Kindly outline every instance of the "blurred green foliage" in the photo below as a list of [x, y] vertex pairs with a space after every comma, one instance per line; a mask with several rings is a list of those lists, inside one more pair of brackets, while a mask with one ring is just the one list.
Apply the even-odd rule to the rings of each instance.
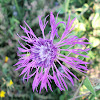
[[[67, 20], [70, 13], [72, 20], [75, 16], [77, 18], [74, 23], [76, 26], [74, 30], [71, 34], [76, 35], [79, 37], [84, 37], [88, 38], [90, 43], [92, 43], [93, 44], [87, 46], [92, 50], [87, 54], [91, 57], [86, 59], [82, 58], [80, 59], [83, 59], [91, 63], [88, 66], [89, 69], [95, 69], [96, 67], [100, 68], [100, 0], [0, 0], [0, 70], [0, 91], [3, 90], [6, 92], [5, 97], [3, 100], [50, 100], [54, 99], [55, 100], [68, 100], [72, 98], [77, 89], [80, 83], [75, 80], [74, 79], [75, 86], [72, 86], [69, 81], [68, 84], [69, 90], [64, 91], [60, 91], [59, 88], [56, 87], [54, 83], [52, 83], [53, 87], [52, 87], [54, 91], [52, 93], [49, 89], [47, 93], [46, 93], [44, 89], [41, 94], [39, 94], [35, 92], [33, 94], [31, 85], [33, 80], [29, 80], [28, 84], [26, 81], [23, 85], [22, 78], [20, 77], [19, 79], [19, 73], [22, 71], [14, 71], [16, 67], [12, 66], [17, 62], [18, 59], [17, 54], [18, 39], [19, 39], [16, 34], [17, 32], [21, 35], [25, 35], [19, 25], [23, 25], [24, 27], [24, 20], [28, 23], [33, 30], [36, 35], [37, 36], [41, 36], [41, 33], [38, 22], [38, 16], [43, 16], [44, 21], [44, 17], [52, 11], [55, 15], [59, 12], [59, 16], [57, 21], [65, 21], [67, 24]], [[96, 97], [90, 93], [89, 95], [77, 97], [76, 96], [77, 100], [87, 100], [85, 99], [92, 100], [96, 100], [100, 99], [100, 84], [92, 87], [97, 89], [96, 92]], [[60, 37], [64, 30], [64, 25], [59, 25], [59, 29], [58, 33]], [[48, 24], [46, 28], [45, 33], [48, 33], [50, 29], [50, 25]], [[10, 86], [6, 84], [8, 84], [11, 79], [13, 81], [13, 85]], [[80, 75], [75, 72], [73, 73], [78, 75], [80, 82], [82, 79], [81, 75]], [[67, 55], [67, 53], [61, 52]], [[58, 39], [56, 39], [57, 43]], [[99, 77], [97, 78], [100, 78], [100, 74]]]

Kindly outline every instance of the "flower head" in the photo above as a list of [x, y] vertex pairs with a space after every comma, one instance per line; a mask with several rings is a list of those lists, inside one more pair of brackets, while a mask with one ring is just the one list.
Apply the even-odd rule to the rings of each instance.
[[[72, 77], [72, 76], [78, 79], [69, 69], [70, 68], [75, 69], [79, 71], [84, 72], [87, 70], [87, 66], [88, 62], [83, 61], [77, 57], [72, 56], [72, 57], [69, 55], [73, 54], [85, 57], [89, 57], [87, 56], [82, 54], [82, 52], [86, 52], [86, 54], [89, 49], [87, 49], [86, 46], [86, 44], [90, 44], [87, 42], [85, 42], [83, 41], [88, 39], [84, 38], [79, 38], [76, 36], [70, 36], [70, 32], [75, 28], [73, 26], [72, 28], [73, 21], [74, 23], [75, 17], [71, 22], [70, 20], [70, 16], [69, 16], [67, 24], [64, 22], [63, 21], [61, 22], [56, 23], [56, 21], [52, 12], [50, 14], [50, 19], [51, 31], [49, 32], [50, 36], [49, 40], [45, 37], [44, 30], [48, 22], [46, 19], [48, 16], [45, 18], [44, 23], [42, 22], [41, 17], [40, 15], [39, 18], [39, 22], [40, 28], [42, 32], [43, 38], [37, 38], [33, 31], [32, 30], [26, 22], [25, 23], [29, 30], [21, 26], [19, 26], [23, 29], [27, 36], [20, 36], [18, 35], [22, 40], [26, 42], [26, 43], [25, 47], [22, 43], [19, 42], [19, 43], [22, 47], [23, 48], [18, 47], [19, 51], [20, 51], [18, 55], [20, 57], [18, 62], [14, 65], [16, 65], [19, 67], [15, 70], [20, 70], [18, 69], [23, 68], [23, 70], [20, 75], [24, 74], [23, 79], [23, 80], [26, 79], [28, 80], [29, 78], [34, 77], [33, 80], [33, 82], [32, 87], [34, 92], [35, 88], [37, 92], [38, 91], [37, 88], [40, 84], [40, 93], [43, 88], [45, 88], [47, 92], [47, 87], [48, 85], [52, 92], [52, 90], [51, 83], [53, 79], [57, 87], [59, 87], [60, 90], [65, 90], [65, 88], [68, 89], [67, 85], [65, 81], [66, 79], [70, 80], [73, 85], [74, 83]], [[65, 28], [65, 29], [61, 37], [58, 36], [58, 30], [57, 28], [60, 23], [64, 24]], [[85, 47], [86, 49], [73, 49], [74, 45], [75, 47], [76, 45], [80, 45]], [[54, 40], [55, 36], [60, 39], [59, 42], [54, 43]], [[63, 51], [68, 52], [68, 54], [66, 55], [60, 53]], [[61, 63], [61, 61], [65, 63], [66, 65], [66, 66]], [[63, 45], [65, 49], [62, 49]], [[55, 62], [59, 63], [57, 64], [56, 66]], [[58, 70], [61, 69], [62, 71]], [[57, 66], [58, 64], [59, 64], [59, 66]], [[60, 66], [60, 69], [59, 67]]]
[[5, 97], [5, 93], [2, 89], [2, 91], [0, 91], [0, 96], [1, 98]]

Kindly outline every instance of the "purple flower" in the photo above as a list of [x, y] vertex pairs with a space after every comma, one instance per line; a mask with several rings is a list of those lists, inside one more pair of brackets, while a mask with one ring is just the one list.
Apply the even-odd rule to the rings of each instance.
[[[51, 83], [53, 79], [56, 85], [61, 91], [67, 89], [68, 89], [67, 85], [65, 81], [66, 79], [70, 80], [73, 85], [74, 85], [74, 83], [72, 77], [72, 76], [78, 79], [73, 73], [69, 70], [70, 68], [75, 69], [81, 72], [86, 72], [88, 62], [82, 61], [78, 56], [88, 57], [88, 56], [81, 54], [84, 52], [88, 53], [86, 52], [90, 49], [86, 48], [86, 45], [91, 43], [85, 42], [83, 41], [88, 39], [84, 38], [79, 38], [76, 36], [72, 36], [70, 32], [75, 28], [73, 26], [72, 28], [73, 21], [74, 23], [75, 17], [71, 22], [70, 20], [70, 16], [69, 16], [67, 24], [67, 26], [65, 22], [62, 22], [64, 21], [56, 23], [56, 21], [52, 12], [50, 14], [50, 19], [51, 31], [49, 32], [50, 36], [49, 39], [46, 38], [44, 34], [44, 30], [48, 22], [46, 19], [48, 16], [45, 18], [44, 23], [42, 22], [41, 17], [40, 15], [39, 18], [39, 25], [42, 32], [43, 38], [37, 38], [33, 31], [32, 30], [28, 25], [25, 21], [25, 23], [29, 30], [26, 29], [26, 26], [25, 28], [21, 26], [19, 26], [23, 29], [27, 36], [20, 36], [18, 35], [22, 40], [26, 42], [26, 43], [25, 47], [22, 43], [19, 42], [19, 43], [22, 47], [23, 48], [18, 47], [19, 51], [19, 52], [18, 56], [20, 57], [18, 62], [14, 65], [17, 65], [18, 68], [15, 70], [19, 70], [20, 68], [24, 68], [23, 69], [20, 75], [24, 74], [23, 79], [27, 79], [27, 82], [29, 78], [34, 77], [33, 83], [32, 86], [34, 92], [35, 88], [38, 93], [37, 87], [40, 86], [40, 90], [39, 91], [40, 93], [43, 88], [45, 88], [47, 92], [47, 87], [48, 85], [52, 92], [52, 90]], [[65, 29], [61, 37], [58, 36], [58, 30], [57, 28], [60, 23], [64, 24], [65, 28]], [[60, 39], [59, 42], [54, 42], [55, 35]], [[76, 48], [78, 49], [73, 49], [76, 45], [80, 46], [85, 48], [85, 49], [80, 48], [82, 49]], [[67, 52], [67, 55], [61, 54], [62, 50], [63, 51]], [[62, 64], [61, 61], [65, 63], [66, 64]], [[73, 54], [75, 55], [71, 56], [69, 55]], [[61, 48], [64, 47], [65, 49]], [[54, 63], [56, 62], [57, 64]], [[69, 47], [66, 47], [67, 46]]]

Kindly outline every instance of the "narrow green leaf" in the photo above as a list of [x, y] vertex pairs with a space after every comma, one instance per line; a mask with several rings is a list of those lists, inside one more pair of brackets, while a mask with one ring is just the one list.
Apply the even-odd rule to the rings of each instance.
[[15, 0], [15, 5], [19, 15], [21, 18], [21, 11], [19, 7], [18, 2], [19, 1]]
[[69, 11], [68, 10], [70, 0], [65, 0], [65, 12]]
[[96, 95], [95, 91], [92, 85], [91, 84], [91, 83], [88, 77], [86, 77], [83, 84], [84, 84], [89, 91], [94, 95]]
[[90, 100], [99, 100], [100, 94], [100, 90], [96, 91], [96, 99], [94, 95], [91, 95], [89, 99]]

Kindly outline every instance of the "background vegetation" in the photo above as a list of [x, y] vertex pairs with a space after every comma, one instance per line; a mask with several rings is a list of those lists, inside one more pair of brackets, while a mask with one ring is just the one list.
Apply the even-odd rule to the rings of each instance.
[[[0, 91], [4, 91], [4, 97], [0, 97], [0, 99], [5, 100], [57, 100], [68, 100], [72, 99], [81, 100], [100, 100], [100, 0], [0, 0]], [[38, 16], [42, 15], [44, 20], [44, 17], [52, 11], [55, 15], [60, 11], [58, 21], [65, 21], [67, 24], [68, 15], [70, 14], [72, 20], [75, 16], [77, 18], [75, 22], [76, 26], [73, 32], [71, 33], [76, 35], [79, 37], [84, 37], [88, 38], [90, 43], [92, 43], [90, 47], [90, 45], [87, 46], [92, 48], [91, 49], [88, 54], [91, 58], [83, 59], [90, 63], [88, 66], [89, 71], [88, 69], [87, 73], [88, 77], [83, 82], [84, 76], [73, 71], [73, 73], [77, 75], [79, 79], [79, 81], [78, 82], [75, 78], [74, 81], [75, 85], [73, 87], [70, 82], [67, 82], [69, 89], [68, 91], [61, 91], [52, 83], [54, 91], [52, 93], [49, 89], [46, 93], [44, 89], [39, 95], [36, 91], [33, 94], [32, 87], [32, 77], [27, 84], [27, 82], [26, 81], [23, 85], [22, 79], [22, 75], [20, 78], [19, 75], [21, 71], [14, 71], [16, 67], [12, 66], [18, 61], [17, 53], [18, 41], [19, 37], [15, 34], [18, 33], [21, 35], [25, 35], [19, 25], [25, 26], [24, 24], [24, 20], [28, 23], [33, 30], [36, 35], [37, 36], [41, 37], [41, 33], [38, 22]], [[59, 27], [59, 34], [60, 36], [63, 30], [63, 26], [61, 24]], [[48, 33], [50, 29], [50, 25], [49, 24], [46, 28], [45, 33]]]

